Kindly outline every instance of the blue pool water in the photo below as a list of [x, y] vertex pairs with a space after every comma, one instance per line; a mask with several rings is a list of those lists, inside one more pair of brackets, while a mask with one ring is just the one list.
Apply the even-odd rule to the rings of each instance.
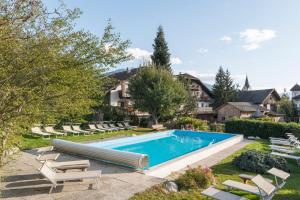
[[106, 142], [94, 143], [88, 145], [99, 147], [108, 148], [124, 151], [132, 152], [136, 153], [147, 154], [149, 158], [150, 164], [149, 162], [150, 167], [160, 164], [178, 157], [194, 151], [207, 146], [221, 141], [229, 138], [233, 136], [232, 134], [224, 134], [201, 132], [189, 131], [175, 130], [170, 131], [148, 134], [144, 136], [138, 136], [130, 138], [114, 140]]

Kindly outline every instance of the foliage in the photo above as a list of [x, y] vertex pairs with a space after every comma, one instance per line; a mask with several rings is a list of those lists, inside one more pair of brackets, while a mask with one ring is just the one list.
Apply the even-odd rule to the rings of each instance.
[[177, 184], [180, 190], [186, 190], [202, 188], [203, 189], [207, 188], [208, 186], [215, 183], [215, 179], [211, 169], [207, 167], [203, 168], [202, 166], [198, 166], [200, 167], [192, 168], [188, 169], [187, 171], [176, 180], [175, 181]]
[[164, 31], [162, 26], [159, 26], [158, 29], [156, 39], [155, 37], [153, 47], [154, 49], [153, 54], [151, 57], [153, 63], [157, 68], [166, 70], [170, 72], [172, 72], [170, 60], [170, 56], [169, 49], [167, 43], [165, 39]]
[[134, 102], [134, 108], [139, 110], [143, 112], [147, 112], [151, 114], [152, 118], [156, 125], [161, 117], [173, 115], [177, 111], [179, 110], [182, 104], [186, 100], [187, 92], [182, 83], [177, 80], [174, 80], [173, 76], [168, 71], [155, 68], [156, 67], [148, 66], [141, 69], [136, 76], [132, 77], [129, 82], [128, 90], [130, 95]]
[[212, 93], [213, 91], [214, 97], [214, 102], [213, 106], [216, 107], [220, 106], [228, 102], [233, 101], [235, 100], [236, 94], [236, 87], [234, 84], [229, 71], [228, 70], [224, 71], [222, 67], [220, 67], [216, 75], [215, 79], [215, 83], [213, 86]]
[[53, 12], [46, 9], [41, 0], [32, 0], [24, 1], [14, 0], [12, 1], [1, 1], [0, 6], [0, 92], [1, 99], [0, 110], [0, 155], [11, 145], [18, 143], [13, 138], [34, 123], [53, 123], [63, 119], [69, 119], [80, 120], [82, 116], [92, 112], [92, 108], [99, 105], [104, 94], [102, 88], [104, 83], [103, 72], [113, 66], [129, 59], [126, 50], [130, 41], [121, 41], [119, 34], [113, 33], [113, 28], [109, 22], [101, 39], [83, 30], [78, 31], [74, 30], [74, 21], [80, 14], [79, 9], [69, 10], [63, 4]]
[[292, 133], [296, 135], [300, 136], [300, 125], [295, 123], [273, 122], [248, 119], [233, 119], [235, 120], [230, 120], [225, 122], [225, 131], [229, 133], [232, 133], [243, 134], [246, 136], [258, 136], [261, 138], [267, 139], [270, 137], [285, 137], [285, 133]]
[[274, 167], [288, 172], [288, 168], [287, 163], [285, 159], [281, 157], [273, 156], [269, 153], [266, 153], [254, 150], [252, 150], [243, 153], [239, 156], [234, 159], [233, 161], [233, 165], [243, 170], [250, 171], [248, 172], [263, 173], [261, 174], [268, 172], [266, 171]]
[[187, 99], [186, 97], [185, 102], [182, 107], [177, 114], [179, 116], [185, 116], [189, 115], [194, 114], [197, 108], [197, 99], [195, 95], [193, 95], [192, 91], [190, 89], [190, 80], [184, 78], [180, 76], [179, 75], [178, 80], [181, 81], [184, 85], [185, 89], [187, 92]]
[[198, 119], [197, 118], [187, 117], [180, 117], [172, 121], [167, 124], [168, 128], [173, 129], [181, 129], [182, 126], [191, 125], [197, 130], [208, 130], [208, 125], [207, 121]]
[[297, 120], [296, 120], [299, 116], [298, 117], [298, 112], [296, 106], [293, 102], [293, 101], [288, 98], [290, 97], [285, 97], [285, 96], [281, 98], [282, 99], [278, 102], [279, 108], [279, 113], [281, 113], [285, 115], [285, 120], [288, 122], [293, 121], [297, 122]]
[[210, 131], [215, 132], [225, 132], [225, 125], [220, 123], [212, 123], [210, 124], [209, 125]]

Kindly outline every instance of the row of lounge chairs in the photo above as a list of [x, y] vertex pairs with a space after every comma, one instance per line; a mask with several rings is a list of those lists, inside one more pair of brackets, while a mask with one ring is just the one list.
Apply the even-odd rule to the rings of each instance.
[[277, 156], [284, 157], [284, 158], [296, 160], [299, 165], [300, 163], [300, 156], [293, 155], [300, 152], [300, 142], [296, 136], [295, 136], [291, 133], [286, 133], [286, 137], [288, 138], [279, 138], [271, 137], [269, 138], [270, 140], [271, 145], [269, 145], [272, 150], [272, 153], [270, 154]]
[[[227, 180], [222, 183], [223, 185], [227, 186], [229, 190], [232, 189], [236, 189], [240, 190], [257, 195], [263, 200], [268, 200], [272, 199], [276, 192], [280, 189], [285, 185], [287, 178], [291, 175], [288, 173], [283, 171], [276, 168], [272, 168], [267, 172], [275, 177], [275, 185], [273, 185], [271, 180], [265, 178], [260, 175], [252, 176], [248, 175], [247, 179], [251, 180], [251, 182], [255, 185], [251, 185], [244, 183], [232, 180]], [[209, 188], [203, 191], [202, 194], [211, 198], [221, 200], [246, 200], [246, 198], [242, 197], [239, 196], [226, 191], [220, 190], [214, 187], [209, 187]], [[245, 176], [243, 176], [243, 179], [245, 179]]]
[[[70, 161], [58, 162], [56, 161], [60, 154], [56, 153], [45, 154], [45, 152], [51, 152], [53, 149], [52, 145], [51, 147], [45, 147], [38, 150], [39, 155], [37, 156], [37, 160], [44, 164], [38, 169], [43, 176], [52, 184], [48, 194], [50, 194], [54, 188], [61, 184], [65, 184], [64, 180], [65, 181], [71, 181], [78, 180], [89, 179], [93, 180], [95, 184], [97, 189], [99, 189], [99, 183], [101, 176], [101, 170], [86, 171], [89, 166], [90, 168], [90, 164], [89, 160], [80, 160]], [[79, 171], [73, 171], [69, 172], [68, 170], [81, 170]]]
[[78, 135], [82, 134], [87, 135], [104, 132], [119, 131], [123, 130], [134, 129], [138, 127], [136, 126], [132, 126], [127, 122], [123, 123], [120, 122], [115, 125], [114, 123], [110, 123], [106, 124], [105, 123], [101, 124], [100, 123], [94, 124], [88, 124], [89, 129], [82, 130], [79, 125], [63, 125], [62, 128], [64, 130], [58, 131], [53, 128], [55, 127], [49, 126], [45, 126], [43, 131], [40, 127], [35, 127], [31, 128], [31, 132], [36, 135], [41, 136], [45, 138], [49, 138], [52, 136], [56, 136], [54, 137], [61, 136], [65, 136], [68, 134]]

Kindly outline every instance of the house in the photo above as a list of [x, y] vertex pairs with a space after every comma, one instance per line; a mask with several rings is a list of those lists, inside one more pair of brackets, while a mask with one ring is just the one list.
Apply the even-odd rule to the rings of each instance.
[[[299, 117], [300, 115], [300, 86], [299, 84], [295, 84], [290, 90], [292, 94], [292, 100], [298, 111], [298, 115]], [[296, 120], [294, 120], [300, 122], [300, 118], [298, 117], [299, 118]]]
[[139, 68], [135, 68], [131, 69], [127, 68], [126, 70], [110, 74], [109, 77], [113, 80], [115, 81], [113, 85], [114, 86], [109, 89], [108, 98], [109, 96], [109, 105], [116, 108], [119, 108], [120, 111], [125, 112], [129, 115], [134, 115], [144, 117], [146, 117], [150, 115], [147, 113], [141, 112], [133, 109], [133, 102], [130, 97], [128, 93], [128, 89], [129, 79], [135, 75], [136, 75], [139, 70]]
[[275, 121], [281, 120], [282, 114], [277, 113], [278, 102], [279, 102], [281, 98], [275, 89], [251, 90], [248, 78], [247, 76], [246, 79], [245, 84], [242, 90], [238, 91], [236, 97], [235, 102], [229, 102], [223, 105], [216, 109], [218, 116], [218, 121], [223, 122], [228, 119], [233, 117], [244, 118], [256, 117], [257, 115], [273, 117]]
[[189, 89], [194, 97], [196, 97], [197, 105], [196, 116], [201, 119], [211, 121], [215, 121], [216, 117], [216, 112], [214, 112], [212, 107], [211, 106], [211, 105], [214, 101], [214, 97], [211, 91], [207, 85], [203, 83], [200, 79], [187, 73], [181, 73], [177, 75], [177, 78], [180, 78], [185, 80], [188, 81], [189, 85]]
[[295, 84], [290, 90], [292, 94], [292, 100], [293, 102], [296, 106], [298, 111], [300, 112], [300, 85], [296, 84]]
[[235, 117], [240, 118], [250, 118], [259, 108], [259, 106], [248, 102], [229, 102], [225, 104], [215, 109], [218, 113], [218, 120], [219, 122], [223, 122], [227, 120]]

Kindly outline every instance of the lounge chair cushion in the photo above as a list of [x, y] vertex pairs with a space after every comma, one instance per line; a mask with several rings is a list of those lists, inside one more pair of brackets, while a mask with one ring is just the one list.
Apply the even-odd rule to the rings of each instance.
[[232, 188], [238, 189], [249, 192], [250, 193], [257, 194], [255, 195], [260, 195], [260, 191], [259, 191], [258, 187], [250, 185], [235, 181], [231, 180], [227, 180], [222, 183], [222, 184]]
[[284, 180], [286, 180], [289, 176], [290, 178], [290, 174], [284, 171], [280, 170], [276, 168], [273, 168], [267, 171], [268, 173], [278, 177]]
[[220, 190], [213, 187], [210, 187], [205, 190], [201, 192], [202, 194], [206, 196], [211, 197], [218, 200], [247, 200], [247, 198], [242, 197], [235, 195], [231, 193]]
[[62, 162], [48, 161], [47, 164], [50, 168], [54, 168], [59, 170], [76, 169], [85, 169], [91, 166], [89, 160], [77, 160], [75, 161], [68, 161]]
[[260, 175], [258, 175], [256, 176], [250, 180], [255, 184], [264, 192], [269, 196], [270, 195], [276, 191], [276, 187], [269, 182]]

